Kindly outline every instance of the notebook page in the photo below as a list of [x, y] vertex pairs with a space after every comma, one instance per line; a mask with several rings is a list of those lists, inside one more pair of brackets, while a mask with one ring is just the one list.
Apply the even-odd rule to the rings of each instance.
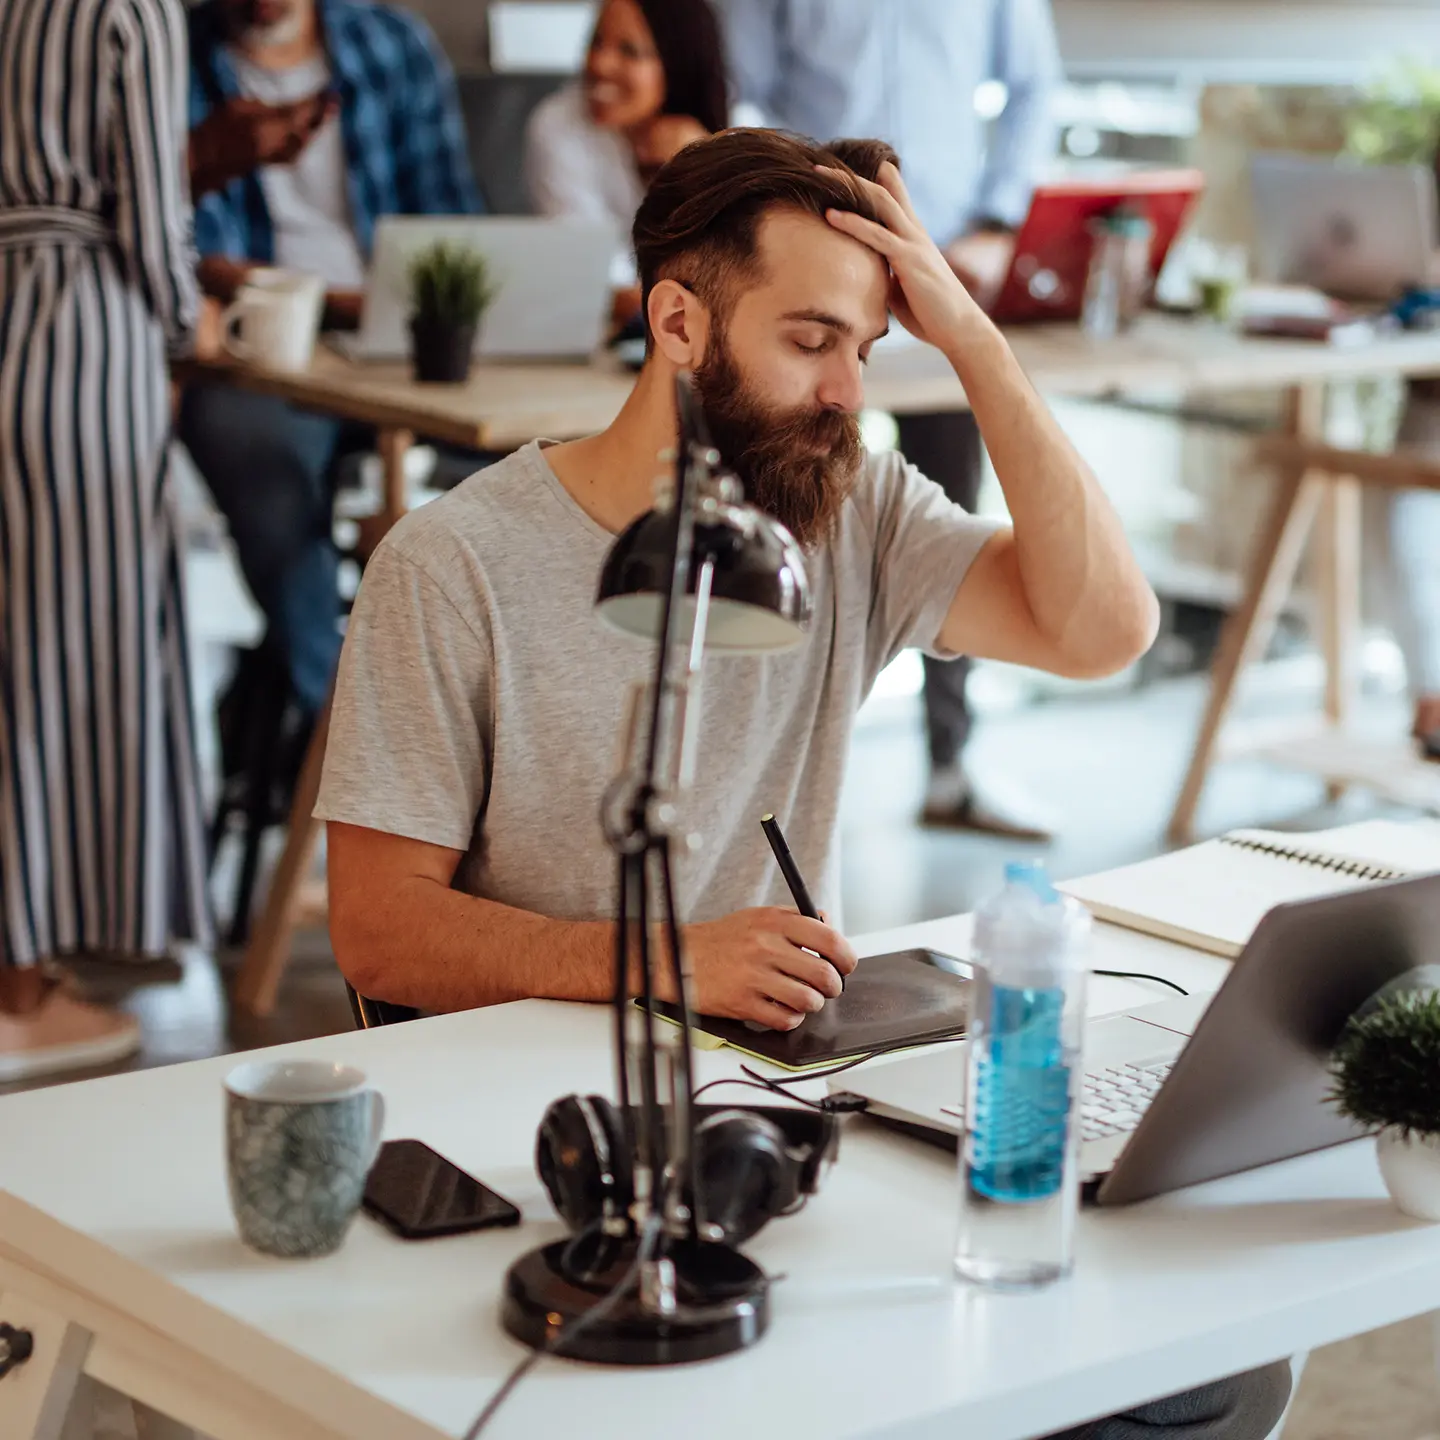
[[[1367, 883], [1353, 875], [1219, 839], [1090, 877], [1061, 883], [1057, 887], [1084, 903], [1097, 918], [1232, 958], [1240, 953], [1263, 916], [1277, 904], [1340, 892]], [[1276, 834], [1265, 839], [1293, 843], [1307, 837]]]

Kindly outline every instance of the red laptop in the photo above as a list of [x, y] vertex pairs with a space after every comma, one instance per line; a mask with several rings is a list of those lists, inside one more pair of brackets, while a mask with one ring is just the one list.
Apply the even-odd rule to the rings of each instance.
[[1000, 323], [1077, 320], [1081, 310], [1091, 249], [1087, 221], [1122, 205], [1146, 216], [1152, 223], [1151, 271], [1152, 285], [1181, 226], [1204, 185], [1203, 173], [1196, 169], [1166, 168], [1129, 170], [1094, 176], [1072, 177], [1036, 188], [1028, 215], [1018, 233], [1010, 269], [990, 313]]

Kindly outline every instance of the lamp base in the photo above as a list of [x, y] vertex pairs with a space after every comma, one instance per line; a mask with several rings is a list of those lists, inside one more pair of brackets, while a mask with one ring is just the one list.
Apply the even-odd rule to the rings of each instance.
[[[554, 1352], [560, 1356], [595, 1363], [622, 1365], [670, 1365], [716, 1358], [755, 1344], [765, 1333], [769, 1319], [769, 1281], [762, 1270], [735, 1249], [719, 1244], [677, 1240], [662, 1245], [659, 1255], [674, 1266], [676, 1306], [666, 1315], [642, 1305], [638, 1285]], [[501, 1319], [508, 1333], [533, 1348], [542, 1348], [555, 1333], [593, 1311], [632, 1270], [639, 1241], [587, 1232], [570, 1240], [558, 1241], [523, 1255], [507, 1271]]]

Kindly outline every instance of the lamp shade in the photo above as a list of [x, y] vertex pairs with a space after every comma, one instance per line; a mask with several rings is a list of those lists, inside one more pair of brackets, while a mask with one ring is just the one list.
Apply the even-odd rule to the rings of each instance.
[[[800, 548], [786, 527], [749, 505], [738, 503], [708, 504], [696, 518], [686, 606], [678, 621], [678, 635], [687, 641], [693, 630], [695, 588], [706, 559], [713, 563], [705, 649], [736, 654], [761, 654], [788, 648], [800, 640], [811, 617], [811, 595]], [[669, 592], [676, 522], [673, 508], [647, 511], [618, 536], [603, 565], [596, 604], [607, 624], [624, 633], [653, 640], [659, 634], [665, 596]]]

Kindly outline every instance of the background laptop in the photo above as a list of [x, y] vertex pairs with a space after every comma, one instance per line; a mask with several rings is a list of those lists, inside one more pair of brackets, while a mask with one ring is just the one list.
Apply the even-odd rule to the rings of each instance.
[[588, 359], [603, 341], [610, 308], [610, 267], [618, 242], [614, 229], [604, 222], [539, 219], [530, 217], [384, 217], [378, 219], [360, 329], [353, 334], [333, 337], [340, 352], [356, 360], [397, 360], [411, 353], [408, 326], [410, 311], [409, 265], [418, 253], [440, 240], [472, 246], [484, 254], [500, 287], [484, 315], [474, 353], [484, 359]]
[[1307, 285], [1342, 299], [1390, 302], [1408, 286], [1426, 284], [1437, 242], [1437, 203], [1435, 177], [1428, 167], [1368, 165], [1349, 160], [1265, 152], [1254, 156], [1251, 165], [1256, 279]]
[[1087, 222], [1122, 206], [1146, 216], [1153, 226], [1150, 253], [1150, 277], [1158, 276], [1181, 227], [1204, 186], [1204, 173], [1192, 168], [1140, 168], [1124, 165], [1089, 167], [1084, 171], [1036, 186], [1027, 215], [1017, 234], [1009, 271], [989, 313], [997, 323], [1076, 320], [1080, 317], [1092, 247]]
[[[1356, 1138], [1362, 1133], [1328, 1104], [1330, 1054], [1350, 1016], [1392, 983], [1436, 983], [1440, 968], [1440, 876], [1427, 876], [1276, 907], [1264, 918], [1207, 1009], [1203, 998], [1169, 1001], [1087, 1025], [1081, 1167], [1100, 1204], [1123, 1204]], [[953, 1139], [963, 1127], [963, 1045], [957, 1045], [831, 1082], [870, 1101], [868, 1113]]]

